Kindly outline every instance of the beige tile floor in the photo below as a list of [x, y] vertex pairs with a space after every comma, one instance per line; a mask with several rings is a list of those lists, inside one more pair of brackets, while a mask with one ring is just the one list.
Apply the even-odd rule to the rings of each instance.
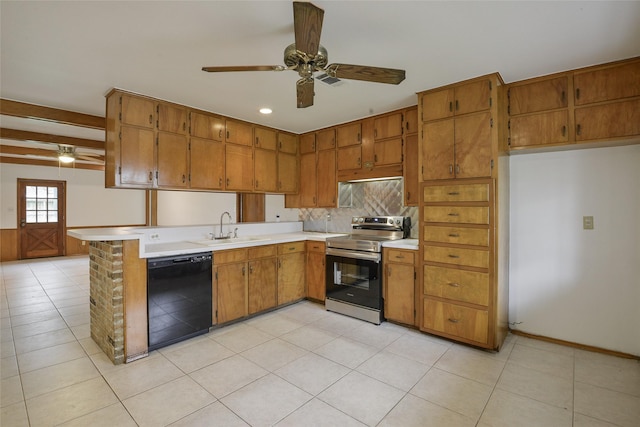
[[146, 359], [115, 367], [101, 352], [89, 337], [88, 257], [70, 257], [1, 264], [1, 426], [171, 426], [365, 426], [640, 426], [640, 363], [510, 335], [501, 353], [480, 351], [388, 323], [377, 326], [329, 312], [317, 304], [302, 302], [151, 353]]

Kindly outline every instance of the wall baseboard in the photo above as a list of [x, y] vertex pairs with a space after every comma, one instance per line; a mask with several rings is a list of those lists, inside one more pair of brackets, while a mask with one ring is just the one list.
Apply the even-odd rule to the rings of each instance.
[[602, 348], [558, 339], [532, 334], [517, 330], [509, 330], [512, 334], [538, 340], [571, 347], [593, 352], [600, 353], [623, 358], [630, 359], [640, 360], [640, 356], [631, 354]]

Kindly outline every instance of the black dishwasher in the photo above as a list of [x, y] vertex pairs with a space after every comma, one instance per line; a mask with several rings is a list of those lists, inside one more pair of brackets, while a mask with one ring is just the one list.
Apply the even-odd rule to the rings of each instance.
[[147, 264], [148, 270], [147, 278], [148, 302], [148, 332], [149, 350], [160, 348], [207, 332], [212, 324], [212, 253], [208, 252], [184, 256], [175, 256], [149, 259]]

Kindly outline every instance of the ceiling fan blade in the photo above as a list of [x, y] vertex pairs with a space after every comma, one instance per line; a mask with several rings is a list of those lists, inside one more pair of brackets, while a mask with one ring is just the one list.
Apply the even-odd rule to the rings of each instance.
[[308, 2], [293, 2], [294, 16], [294, 26], [296, 50], [306, 53], [310, 57], [316, 56], [319, 50], [321, 33], [323, 20], [324, 10]]
[[391, 84], [398, 84], [405, 79], [405, 70], [356, 65], [346, 64], [331, 64], [326, 67], [325, 72], [332, 77], [343, 79], [350, 79]]
[[313, 77], [309, 79], [302, 79], [298, 80], [296, 84], [297, 94], [297, 108], [305, 108], [313, 105], [314, 95], [314, 84]]
[[247, 71], [282, 71], [286, 69], [286, 67], [279, 65], [267, 65], [265, 66], [219, 66], [203, 67], [202, 70], [208, 72], [224, 72]]

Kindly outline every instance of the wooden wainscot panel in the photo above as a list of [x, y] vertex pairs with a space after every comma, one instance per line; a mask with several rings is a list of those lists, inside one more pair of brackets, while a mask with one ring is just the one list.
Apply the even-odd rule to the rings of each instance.
[[18, 259], [18, 229], [0, 229], [0, 261], [12, 261]]

